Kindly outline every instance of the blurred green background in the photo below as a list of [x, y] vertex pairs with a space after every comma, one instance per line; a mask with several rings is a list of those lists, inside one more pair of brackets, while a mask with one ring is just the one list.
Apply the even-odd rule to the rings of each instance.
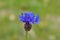
[[24, 40], [25, 38], [24, 24], [25, 23], [23, 23], [19, 20], [19, 16], [21, 12], [31, 11], [35, 13], [35, 14], [39, 14], [40, 16], [40, 22], [37, 26], [35, 23], [32, 27], [31, 31], [29, 32], [28, 39], [31, 40], [60, 40], [60, 0], [0, 0], [0, 40]]

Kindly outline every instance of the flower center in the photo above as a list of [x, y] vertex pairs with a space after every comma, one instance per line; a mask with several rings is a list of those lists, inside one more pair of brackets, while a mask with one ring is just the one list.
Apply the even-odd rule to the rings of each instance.
[[30, 17], [28, 15], [26, 18], [26, 21], [29, 21]]

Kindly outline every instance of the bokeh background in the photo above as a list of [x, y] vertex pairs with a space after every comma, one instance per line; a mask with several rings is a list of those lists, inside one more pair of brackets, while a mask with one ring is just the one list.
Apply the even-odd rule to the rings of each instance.
[[40, 18], [40, 23], [38, 25], [34, 24], [33, 25], [31, 31], [29, 31], [28, 39], [31, 40], [60, 40], [60, 0], [0, 0], [0, 40], [24, 40], [25, 38], [24, 24], [25, 23], [23, 23], [19, 20], [19, 16], [21, 12], [24, 12], [29, 11], [30, 12], [31, 11], [35, 13], [33, 14], [39, 14]]

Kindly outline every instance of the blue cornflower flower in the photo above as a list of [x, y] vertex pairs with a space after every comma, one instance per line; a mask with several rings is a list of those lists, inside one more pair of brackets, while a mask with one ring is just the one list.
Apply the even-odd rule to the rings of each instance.
[[37, 15], [35, 16], [33, 12], [26, 12], [23, 14], [22, 12], [21, 15], [18, 17], [20, 17], [20, 21], [25, 22], [29, 21], [28, 22], [33, 24], [35, 23], [38, 24], [40, 20], [39, 15]]
[[39, 15], [37, 15], [35, 16], [33, 12], [26, 12], [23, 14], [22, 12], [20, 16], [19, 15], [20, 21], [21, 21], [25, 23], [24, 25], [25, 31], [30, 31], [30, 30], [32, 26], [31, 24], [36, 24], [34, 23], [38, 24], [40, 20]]

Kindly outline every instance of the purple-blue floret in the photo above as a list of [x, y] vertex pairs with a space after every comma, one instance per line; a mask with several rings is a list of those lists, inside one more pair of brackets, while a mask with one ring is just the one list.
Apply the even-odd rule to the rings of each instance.
[[20, 19], [20, 21], [25, 22], [29, 21], [27, 22], [34, 24], [36, 23], [37, 25], [40, 21], [40, 19], [39, 15], [37, 15], [35, 16], [33, 12], [24, 12], [26, 13], [21, 13], [19, 17]]

